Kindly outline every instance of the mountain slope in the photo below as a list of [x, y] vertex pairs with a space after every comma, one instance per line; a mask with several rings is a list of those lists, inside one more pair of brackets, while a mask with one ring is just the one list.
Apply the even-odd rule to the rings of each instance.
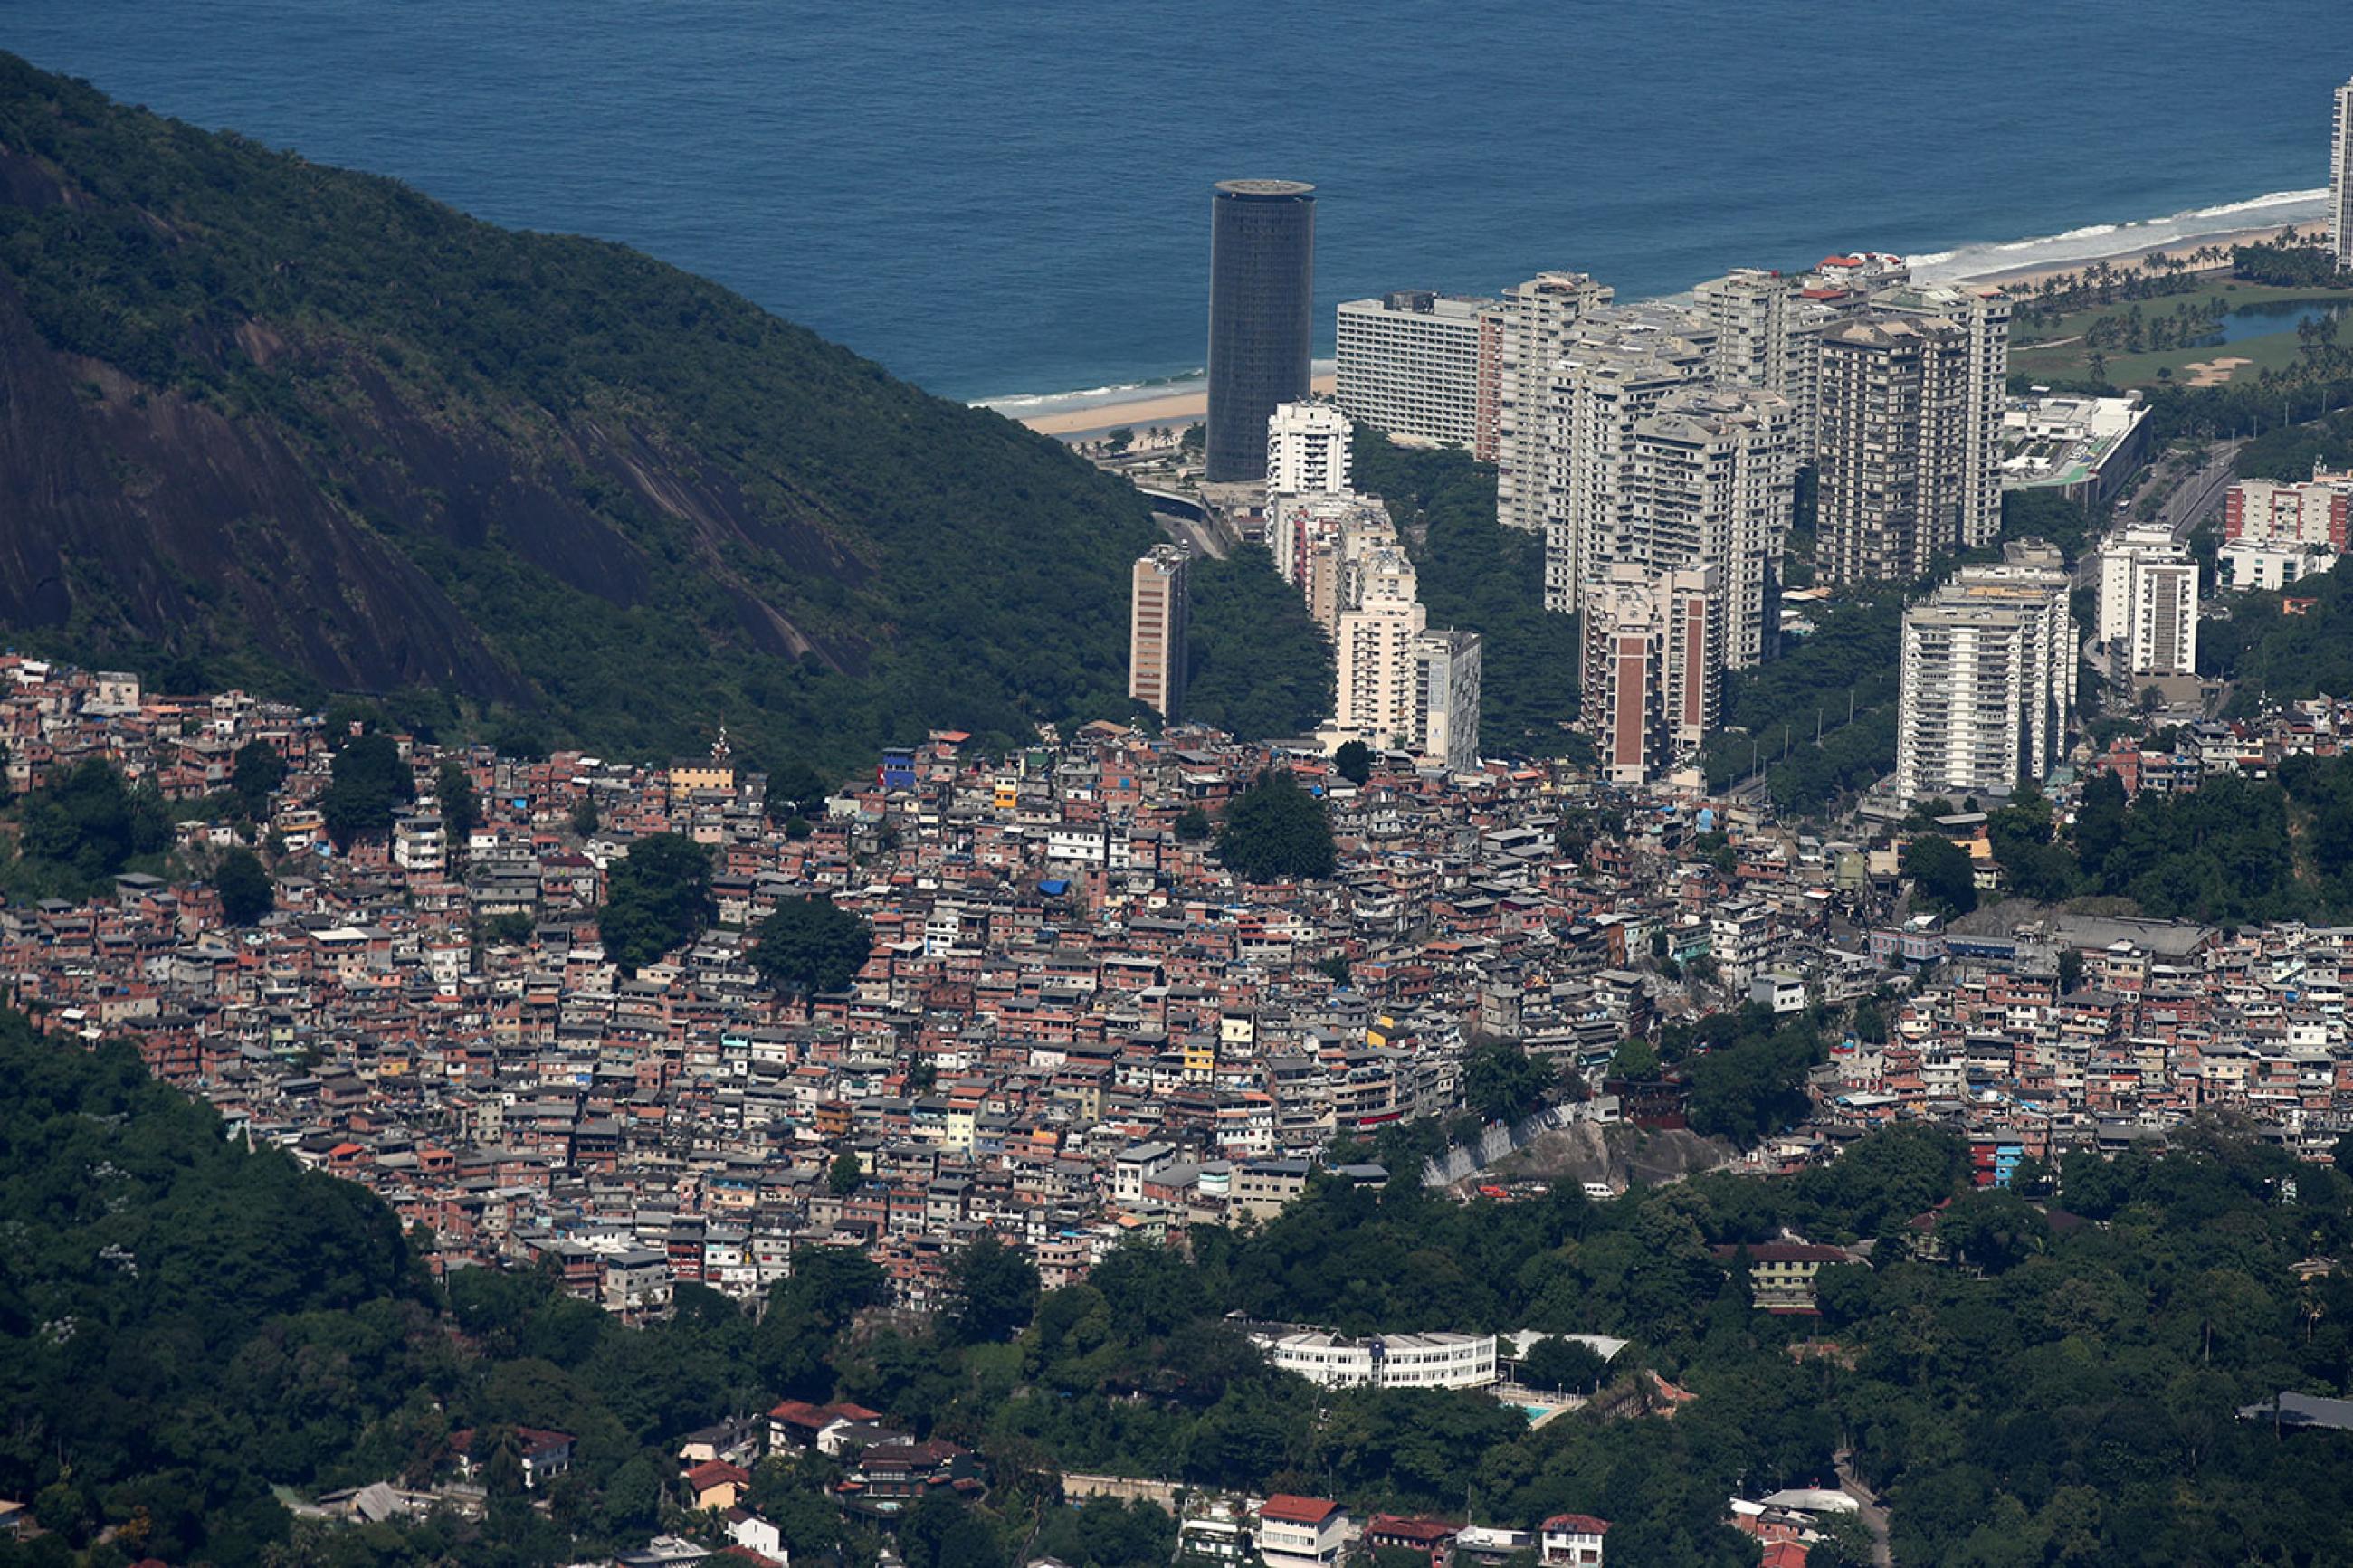
[[417, 687], [544, 714], [548, 729], [615, 752], [685, 747], [722, 717], [765, 758], [793, 752], [839, 763], [933, 723], [1017, 734], [1032, 721], [1123, 712], [1127, 563], [1156, 536], [1134, 491], [995, 415], [938, 400], [715, 286], [616, 245], [510, 232], [469, 218], [387, 180], [328, 168], [111, 103], [95, 90], [0, 54], [0, 629], [37, 645], [259, 682], [386, 692]]

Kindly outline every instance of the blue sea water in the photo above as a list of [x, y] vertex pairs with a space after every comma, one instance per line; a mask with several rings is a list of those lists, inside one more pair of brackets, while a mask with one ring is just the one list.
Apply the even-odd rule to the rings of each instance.
[[[1948, 253], [2036, 235], [2068, 237], [2021, 258], [2099, 253], [2103, 228], [2326, 184], [2329, 89], [2353, 71], [2353, 4], [2332, 0], [1862, 0], [1862, 4], [1364, 0], [1352, 3], [930, 0], [822, 5], [797, 0], [0, 0], [0, 47], [164, 112], [401, 179], [490, 220], [613, 237], [715, 279], [944, 394], [966, 399], [1047, 394], [1187, 374], [1203, 355], [1209, 183], [1240, 174], [1303, 178], [1319, 184], [1318, 312], [1328, 346], [1332, 302], [1397, 286], [1485, 292], [1549, 266], [1589, 270], [1629, 297], [1675, 290], [1734, 265], [1799, 266], [1844, 247]], [[2316, 211], [2309, 201], [2250, 208], [2257, 222]]]

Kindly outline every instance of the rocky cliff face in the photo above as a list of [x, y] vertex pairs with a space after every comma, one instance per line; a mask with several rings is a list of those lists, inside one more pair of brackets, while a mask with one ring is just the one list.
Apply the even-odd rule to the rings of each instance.
[[492, 229], [373, 177], [328, 170], [144, 114], [0, 55], [0, 629], [88, 658], [121, 650], [235, 656], [343, 690], [427, 689], [552, 713], [561, 730], [611, 746], [668, 744], [682, 724], [730, 712], [740, 733], [768, 724], [790, 749], [838, 754], [929, 721], [1002, 727], [1121, 707], [1125, 562], [1155, 536], [1134, 495], [1001, 419], [941, 402], [712, 286], [609, 245]]
[[107, 365], [49, 349], [26, 317], [17, 290], [0, 283], [0, 624], [21, 628], [76, 628], [100, 647], [119, 639], [168, 644], [213, 637], [227, 620], [269, 657], [340, 688], [369, 689], [445, 685], [490, 697], [520, 697], [526, 684], [428, 575], [333, 502], [299, 452], [267, 421], [232, 419], [175, 393], [147, 388]]

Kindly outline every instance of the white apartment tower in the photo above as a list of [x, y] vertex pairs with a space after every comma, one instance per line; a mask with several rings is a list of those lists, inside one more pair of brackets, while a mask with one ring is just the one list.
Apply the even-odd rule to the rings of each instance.
[[1337, 307], [1336, 403], [1349, 416], [1389, 434], [1460, 446], [1488, 462], [1494, 459], [1501, 403], [1501, 363], [1506, 308], [1498, 300], [1446, 297], [1421, 289], [1343, 302]]
[[2329, 213], [2331, 247], [2338, 268], [2353, 268], [2353, 80], [2336, 89], [2333, 99], [2331, 176]]
[[1790, 401], [1777, 392], [1722, 386], [1674, 390], [1633, 427], [1629, 505], [1612, 520], [1620, 531], [1594, 542], [1588, 574], [1620, 563], [1657, 570], [1707, 563], [1720, 570], [1725, 666], [1750, 668], [1773, 654], [1778, 639], [1778, 595], [1783, 542], [1794, 505], [1798, 416]]
[[1189, 552], [1182, 545], [1163, 543], [1155, 547], [1133, 564], [1131, 592], [1130, 698], [1171, 719], [1179, 716], [1185, 689], [1187, 660]]
[[1416, 644], [1427, 627], [1426, 609], [1418, 602], [1415, 570], [1400, 547], [1381, 545], [1367, 552], [1356, 575], [1352, 606], [1340, 612], [1335, 637], [1337, 700], [1335, 728], [1385, 747], [1412, 743], [1418, 699]]
[[1502, 524], [1535, 532], [1546, 526], [1546, 426], [1552, 373], [1571, 330], [1586, 315], [1612, 302], [1613, 290], [1581, 273], [1551, 271], [1512, 288], [1504, 301], [1500, 329], [1499, 392], [1495, 458], [1498, 465], [1498, 520]]
[[1611, 566], [1583, 589], [1582, 722], [1595, 739], [1600, 773], [1615, 784], [1646, 784], [1695, 752], [1720, 718], [1723, 654], [1720, 574], [1715, 566], [1702, 565], [1661, 572], [1621, 563]]
[[2169, 530], [2158, 526], [2125, 529], [2104, 542], [2100, 551], [2099, 640], [2107, 647], [2119, 669], [2135, 677], [2195, 674], [2198, 635], [2198, 567], [2187, 546], [2175, 542]]
[[1268, 421], [1266, 488], [1270, 495], [1340, 495], [1349, 491], [1351, 423], [1340, 408], [1327, 403], [1301, 402], [1278, 405]]
[[1704, 374], [1704, 351], [1686, 339], [1651, 329], [1599, 323], [1566, 346], [1549, 386], [1540, 454], [1546, 465], [1545, 605], [1549, 611], [1573, 613], [1583, 586], [1597, 576], [1615, 540], [1634, 531], [1636, 428], [1673, 392], [1689, 386]]
[[2023, 781], [2038, 781], [2061, 760], [2074, 698], [2075, 636], [2068, 604], [2070, 581], [2055, 552], [2047, 548], [2012, 545], [2001, 565], [1965, 568], [1929, 599], [1906, 610], [1902, 628], [1896, 788], [1903, 805], [1930, 797], [2006, 796]]

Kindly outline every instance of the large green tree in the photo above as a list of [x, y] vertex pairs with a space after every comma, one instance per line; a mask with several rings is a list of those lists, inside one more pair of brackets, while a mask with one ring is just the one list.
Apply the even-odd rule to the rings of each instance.
[[398, 807], [415, 798], [414, 775], [395, 742], [384, 734], [373, 732], [352, 738], [333, 757], [330, 785], [321, 802], [327, 832], [339, 848], [347, 848], [359, 837], [388, 833]]
[[986, 1234], [966, 1246], [951, 1265], [948, 1322], [957, 1338], [967, 1343], [996, 1342], [1008, 1337], [1029, 1323], [1040, 1291], [1039, 1271], [1027, 1257], [999, 1241], [993, 1234]]
[[117, 771], [94, 758], [69, 768], [29, 794], [21, 808], [18, 852], [37, 890], [70, 896], [85, 896], [100, 890], [136, 857], [159, 853], [171, 844], [171, 822], [165, 804], [151, 784], [131, 789]]
[[286, 763], [278, 750], [266, 740], [255, 739], [239, 747], [233, 758], [232, 786], [249, 817], [259, 820], [267, 817], [270, 796], [281, 784], [287, 773]]
[[1918, 836], [1906, 842], [1900, 858], [1902, 873], [1912, 881], [1915, 897], [1930, 909], [1947, 917], [1966, 913], [1977, 906], [1974, 867], [1969, 855], [1940, 833]]
[[1515, 1040], [1487, 1038], [1476, 1043], [1465, 1058], [1463, 1071], [1464, 1098], [1471, 1107], [1489, 1121], [1514, 1121], [1540, 1106], [1556, 1076], [1543, 1063], [1528, 1056], [1523, 1046]]
[[679, 834], [659, 834], [634, 840], [627, 856], [609, 869], [607, 900], [598, 916], [599, 931], [608, 957], [632, 969], [651, 963], [691, 940], [703, 928], [712, 912], [710, 857], [705, 847]]
[[1585, 1342], [1561, 1335], [1536, 1341], [1523, 1360], [1523, 1375], [1535, 1386], [1567, 1392], [1590, 1392], [1608, 1366], [1601, 1355]]
[[469, 770], [461, 759], [448, 758], [440, 763], [436, 780], [440, 812], [453, 850], [462, 857], [469, 837], [480, 822], [479, 796]]
[[222, 900], [224, 916], [233, 925], [250, 925], [269, 912], [274, 905], [274, 889], [267, 869], [250, 849], [239, 847], [229, 850], [214, 873], [213, 883]]
[[1329, 876], [1336, 858], [1328, 817], [1321, 802], [1302, 787], [1288, 770], [1271, 767], [1227, 807], [1217, 840], [1218, 854], [1227, 867], [1248, 881], [1269, 882]]
[[871, 925], [867, 920], [819, 896], [782, 900], [760, 926], [752, 954], [753, 964], [764, 979], [781, 992], [799, 997], [844, 990], [872, 952]]

